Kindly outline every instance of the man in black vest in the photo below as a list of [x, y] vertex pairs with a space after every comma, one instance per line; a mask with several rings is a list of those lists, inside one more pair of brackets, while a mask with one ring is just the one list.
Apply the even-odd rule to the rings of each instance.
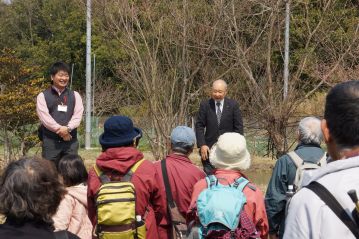
[[83, 111], [84, 110], [81, 97], [78, 92], [71, 90], [67, 88], [70, 72], [70, 68], [66, 63], [60, 62], [55, 62], [50, 69], [52, 85], [37, 96], [37, 103], [36, 108], [38, 116], [41, 122], [41, 126], [39, 132], [39, 136], [42, 141], [42, 156], [46, 159], [51, 160], [57, 167], [58, 160], [63, 156], [69, 154], [77, 154], [79, 146], [77, 138], [77, 128], [81, 122]]
[[238, 103], [234, 100], [225, 97], [227, 93], [227, 86], [226, 82], [220, 79], [213, 82], [211, 92], [211, 99], [201, 102], [195, 127], [197, 141], [197, 145], [200, 149], [200, 153], [204, 170], [208, 174], [210, 174], [213, 168], [208, 159], [209, 151], [213, 144], [217, 142], [219, 136], [227, 132], [235, 132], [243, 135], [243, 125], [241, 113]]

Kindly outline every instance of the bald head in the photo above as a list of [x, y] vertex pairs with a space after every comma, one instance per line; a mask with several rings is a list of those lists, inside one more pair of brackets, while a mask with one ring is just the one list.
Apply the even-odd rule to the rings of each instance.
[[227, 93], [227, 83], [223, 80], [219, 79], [219, 80], [214, 81], [212, 85], [212, 89], [211, 94], [212, 98], [216, 101], [220, 101], [223, 100]]
[[216, 80], [215, 80], [212, 85], [212, 89], [215, 88], [219, 88], [217, 87], [224, 88], [226, 91], [227, 89], [227, 84], [224, 80], [220, 79]]
[[321, 127], [321, 122], [318, 118], [314, 117], [306, 117], [299, 122], [298, 133], [299, 131], [299, 139], [302, 143], [307, 144], [316, 144], [320, 145], [323, 139]]

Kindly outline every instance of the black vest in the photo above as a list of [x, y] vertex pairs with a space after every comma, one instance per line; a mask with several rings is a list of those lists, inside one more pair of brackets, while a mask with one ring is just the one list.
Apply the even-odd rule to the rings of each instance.
[[[63, 92], [59, 95], [57, 91], [51, 87], [50, 87], [43, 92], [49, 113], [56, 122], [62, 126], [66, 126], [73, 116], [75, 104], [75, 96], [73, 91], [66, 88]], [[43, 136], [49, 138], [56, 140], [62, 140], [62, 138], [54, 132], [51, 131], [42, 125], [41, 127]], [[67, 105], [67, 112], [58, 111], [58, 105], [62, 105], [60, 104]], [[72, 129], [71, 133], [72, 139], [77, 139], [77, 129]]]

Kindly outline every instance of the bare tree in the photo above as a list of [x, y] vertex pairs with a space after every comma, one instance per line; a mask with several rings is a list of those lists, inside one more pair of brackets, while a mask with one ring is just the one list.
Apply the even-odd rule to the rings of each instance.
[[117, 62], [118, 71], [124, 81], [130, 86], [138, 101], [143, 102], [147, 105], [148, 117], [142, 126], [149, 139], [152, 151], [156, 159], [160, 159], [165, 156], [171, 130], [176, 125], [185, 123], [188, 115], [188, 107], [191, 101], [195, 101], [199, 93], [201, 84], [194, 81], [200, 70], [205, 63], [218, 35], [215, 27], [220, 18], [219, 15], [212, 16], [213, 20], [205, 25], [196, 21], [193, 13], [194, 9], [190, 8], [186, 0], [170, 2], [165, 7], [162, 3], [150, 2], [135, 5], [125, 1], [112, 0], [110, 6], [114, 11], [105, 7], [106, 17], [105, 22], [106, 30], [119, 40], [120, 47], [124, 48], [130, 63]]
[[[141, 122], [151, 142], [152, 151], [158, 160], [164, 156], [170, 130], [176, 125], [186, 123], [186, 118], [197, 110], [199, 98], [205, 96], [207, 87], [212, 80], [222, 77], [231, 84], [230, 94], [239, 101], [246, 117], [246, 129], [265, 132], [269, 139], [269, 149], [280, 155], [288, 150], [291, 144], [287, 142], [288, 134], [296, 123], [296, 110], [303, 101], [311, 97], [314, 93], [343, 79], [339, 78], [339, 72], [353, 72], [347, 75], [357, 75], [358, 31], [357, 10], [351, 1], [326, 0], [318, 2], [293, 2], [291, 20], [290, 77], [288, 97], [283, 101], [283, 66], [284, 2], [279, 0], [251, 1], [228, 0], [194, 1], [187, 0], [171, 1], [138, 1], [134, 3], [118, 0], [112, 0], [104, 2], [97, 2], [97, 14], [101, 16], [102, 27], [112, 38], [117, 40], [119, 49], [124, 50], [125, 60], [117, 63], [117, 69], [123, 81], [132, 89], [131, 93], [138, 103], [147, 105], [148, 118]], [[343, 13], [343, 8], [348, 19], [354, 17], [353, 21], [348, 22], [337, 15]]]
[[105, 115], [111, 114], [115, 114], [120, 112], [121, 107], [125, 107], [124, 106], [127, 102], [128, 95], [124, 89], [123, 90], [124, 86], [120, 84], [117, 84], [110, 79], [100, 79], [95, 83], [94, 98], [94, 115], [98, 117]]
[[[271, 1], [259, 2], [255, 1], [247, 2], [247, 7], [239, 6], [238, 1], [233, 0], [226, 5], [222, 5], [225, 19], [230, 27], [223, 29], [223, 34], [229, 41], [219, 51], [240, 66], [239, 74], [245, 78], [246, 91], [242, 93], [248, 102], [253, 120], [261, 125], [267, 132], [272, 145], [279, 156], [288, 150], [287, 135], [287, 129], [292, 123], [290, 119], [294, 116], [296, 109], [302, 101], [308, 98], [323, 85], [343, 79], [333, 79], [333, 73], [337, 71], [339, 66], [345, 67], [345, 60], [351, 52], [352, 48], [358, 45], [358, 23], [353, 24], [344, 35], [349, 39], [343, 39], [341, 47], [332, 48], [336, 43], [336, 39], [331, 38], [331, 31], [338, 29], [344, 29], [343, 22], [337, 21], [331, 22], [332, 18], [330, 16], [337, 3], [333, 1], [322, 1], [321, 5], [316, 6], [316, 10], [311, 12], [308, 3], [298, 3], [292, 7], [297, 14], [292, 21], [294, 27], [304, 27], [300, 41], [306, 43], [292, 55], [291, 68], [291, 73], [288, 98], [283, 101], [282, 72], [282, 68], [278, 61], [282, 62], [283, 34], [284, 8], [283, 1]], [[320, 67], [321, 74], [317, 74]], [[314, 18], [311, 14], [317, 14]]]

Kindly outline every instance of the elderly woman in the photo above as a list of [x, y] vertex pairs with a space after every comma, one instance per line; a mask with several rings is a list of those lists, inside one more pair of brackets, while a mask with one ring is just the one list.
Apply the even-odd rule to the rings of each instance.
[[[219, 137], [218, 142], [212, 147], [210, 155], [210, 161], [215, 168], [214, 177], [210, 176], [197, 182], [194, 187], [191, 203], [188, 214], [189, 219], [194, 217], [202, 223], [208, 219], [205, 214], [212, 210], [208, 208], [210, 203], [214, 203], [213, 216], [219, 215], [224, 219], [229, 215], [220, 215], [221, 214], [232, 214], [236, 209], [235, 204], [227, 203], [225, 194], [234, 187], [239, 189], [240, 193], [233, 197], [235, 202], [239, 195], [243, 192], [245, 199], [241, 207], [236, 208], [242, 208], [241, 213], [237, 218], [237, 222], [241, 228], [233, 228], [233, 233], [236, 233], [235, 238], [267, 238], [268, 234], [268, 222], [265, 209], [263, 193], [254, 184], [249, 182], [245, 175], [241, 171], [249, 168], [251, 161], [249, 153], [246, 146], [245, 138], [239, 133], [225, 133]], [[222, 238], [221, 235], [215, 235], [218, 231], [213, 234], [200, 238]], [[220, 193], [216, 195], [208, 191], [214, 186]], [[201, 203], [207, 200], [204, 207], [207, 211], [203, 214], [201, 211]], [[220, 212], [217, 208], [225, 208], [226, 211]], [[217, 200], [211, 201], [211, 197], [214, 198], [218, 196]], [[238, 193], [235, 189], [230, 193]], [[214, 178], [214, 184], [211, 183]], [[236, 235], [241, 233], [241, 236]], [[247, 231], [245, 234], [243, 230]], [[248, 236], [242, 236], [244, 234]]]
[[5, 238], [10, 239], [15, 238], [19, 239], [46, 238], [80, 238], [75, 235], [66, 231], [54, 232], [52, 217], [56, 212], [59, 205], [66, 191], [63, 185], [59, 182], [56, 170], [52, 164], [48, 160], [29, 158], [23, 158], [19, 160], [11, 162], [6, 168], [2, 176], [0, 184], [0, 213], [6, 216], [6, 220], [4, 224], [0, 225], [0, 238]]

